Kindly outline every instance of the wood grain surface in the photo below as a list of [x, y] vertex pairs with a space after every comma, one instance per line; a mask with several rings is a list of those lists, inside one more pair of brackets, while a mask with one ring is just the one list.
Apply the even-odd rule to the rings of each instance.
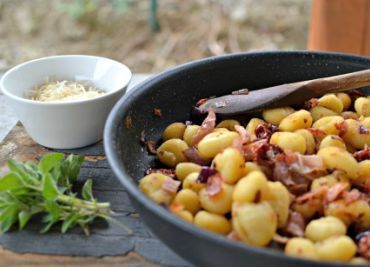
[[[132, 206], [125, 190], [114, 176], [105, 157], [102, 142], [92, 146], [75, 150], [61, 151], [67, 153], [84, 154], [86, 160], [82, 168], [76, 187], [81, 187], [86, 178], [93, 178], [94, 195], [101, 201], [109, 201], [115, 214], [115, 218], [126, 225], [133, 231], [133, 235], [127, 235], [121, 228], [101, 220], [96, 221], [91, 228], [91, 235], [86, 237], [80, 229], [74, 229], [63, 236], [60, 232], [60, 226], [53, 228], [51, 232], [46, 234], [39, 234], [40, 227], [39, 220], [33, 220], [24, 231], [14, 231], [0, 235], [0, 266], [124, 266], [189, 266], [189, 264], [171, 251], [148, 230]], [[7, 159], [11, 158], [24, 161], [37, 159], [44, 154], [51, 151], [36, 144], [27, 134], [21, 124], [17, 124], [0, 145], [0, 170], [4, 171]]]

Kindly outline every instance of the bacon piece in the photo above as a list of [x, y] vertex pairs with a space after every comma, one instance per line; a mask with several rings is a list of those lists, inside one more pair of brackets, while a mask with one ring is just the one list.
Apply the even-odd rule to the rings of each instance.
[[306, 193], [298, 197], [294, 200], [294, 202], [300, 204], [304, 203], [309, 202], [316, 198], [322, 199], [325, 197], [328, 190], [328, 187], [326, 186], [322, 186], [317, 189]]
[[215, 127], [216, 123], [216, 116], [215, 112], [211, 109], [210, 109], [207, 116], [203, 122], [200, 128], [195, 136], [193, 136], [192, 140], [192, 144], [193, 146], [198, 144], [204, 136], [205, 136], [213, 131]]
[[315, 155], [302, 155], [298, 153], [296, 153], [288, 152], [291, 156], [293, 153], [296, 158], [295, 162], [291, 162], [291, 168], [300, 173], [305, 174], [311, 174], [324, 171], [326, 169], [322, 160], [319, 156]]
[[250, 160], [257, 161], [258, 157], [257, 152], [264, 144], [267, 144], [267, 140], [265, 139], [261, 139], [263, 140], [258, 140], [251, 143], [243, 147], [243, 153], [242, 153], [246, 161], [252, 161]]
[[295, 211], [290, 211], [287, 223], [284, 229], [283, 228], [284, 232], [285, 232], [294, 237], [303, 237], [306, 224], [304, 219], [302, 215], [299, 213]]
[[349, 186], [348, 183], [344, 183], [340, 182], [329, 188], [328, 189], [326, 193], [325, 202], [327, 203], [332, 202], [341, 197], [345, 191], [347, 191]]
[[235, 230], [232, 230], [227, 236], [228, 239], [236, 241], [240, 241], [240, 239], [238, 235]]
[[200, 157], [199, 152], [196, 147], [191, 147], [183, 151], [183, 152], [186, 157], [190, 162], [195, 163], [201, 165], [206, 165], [209, 163], [205, 160]]
[[153, 111], [153, 115], [157, 117], [162, 117], [162, 114], [161, 109], [157, 108], [154, 108]]
[[349, 112], [344, 112], [342, 113], [341, 114], [341, 115], [345, 120], [348, 119], [358, 120], [358, 116], [356, 114]]
[[205, 189], [208, 196], [212, 197], [217, 195], [218, 194], [222, 191], [222, 186], [223, 180], [222, 176], [218, 173], [216, 173], [208, 178], [207, 182], [206, 189]]
[[129, 129], [132, 127], [132, 118], [130, 114], [126, 116], [125, 121], [125, 126], [128, 130]]
[[279, 181], [285, 185], [292, 194], [297, 195], [307, 192], [313, 179], [327, 172], [322, 161], [318, 156], [314, 155], [302, 155], [298, 153], [285, 151], [285, 153], [280, 155], [276, 156], [274, 163], [273, 170], [273, 179]]
[[277, 126], [270, 123], [263, 123], [256, 126], [255, 131], [254, 131], [257, 138], [258, 139], [265, 139], [269, 140], [271, 136], [274, 132], [278, 131], [278, 127]]
[[198, 182], [196, 183], [207, 183], [207, 182], [209, 178], [217, 173], [217, 170], [213, 168], [207, 166], [203, 166], [201, 169], [201, 170], [196, 181]]
[[171, 178], [168, 178], [163, 182], [162, 187], [163, 190], [169, 193], [176, 193], [179, 188], [181, 184], [181, 182], [179, 181], [177, 181]]
[[342, 136], [347, 132], [348, 128], [348, 125], [346, 121], [341, 121], [343, 122], [339, 122], [335, 123], [335, 127], [339, 130], [339, 134], [337, 135]]
[[146, 140], [145, 133], [145, 131], [142, 131], [140, 137], [140, 144], [145, 147], [148, 153], [153, 155], [157, 154], [156, 147], [155, 149], [156, 144], [155, 141], [150, 140]]
[[239, 134], [239, 136], [242, 142], [242, 144], [246, 144], [250, 142], [251, 141], [251, 137], [250, 136], [244, 127], [243, 127], [239, 125], [235, 125], [234, 127], [235, 129]]
[[319, 103], [318, 99], [316, 98], [312, 98], [304, 103], [304, 107], [303, 108], [307, 110], [309, 110], [314, 107], [318, 105]]
[[312, 133], [313, 137], [317, 140], [321, 140], [326, 137], [326, 133], [323, 131], [319, 129], [315, 128], [308, 128], [308, 130]]
[[361, 193], [360, 191], [356, 189], [352, 189], [351, 191], [345, 191], [343, 195], [343, 198], [346, 205], [348, 205], [356, 201], [364, 199], [365, 200], [367, 200], [368, 199], [365, 194]]
[[145, 173], [146, 175], [154, 173], [160, 173], [170, 177], [173, 178], [175, 177], [175, 170], [173, 169], [157, 168], [150, 168], [145, 171]]
[[358, 162], [368, 159], [370, 159], [370, 146], [369, 148], [366, 144], [365, 148], [359, 151], [354, 152], [353, 155], [357, 161], [360, 161]]
[[245, 128], [239, 125], [235, 125], [234, 127], [235, 129], [239, 134], [239, 136], [233, 140], [232, 147], [239, 150], [242, 154], [244, 150], [245, 149], [243, 149], [245, 145], [251, 142], [251, 138]]

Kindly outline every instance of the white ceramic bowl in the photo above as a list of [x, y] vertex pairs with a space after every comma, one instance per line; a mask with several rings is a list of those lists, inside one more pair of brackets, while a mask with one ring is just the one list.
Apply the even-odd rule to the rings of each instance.
[[[42, 58], [23, 63], [11, 69], [5, 73], [0, 82], [0, 87], [6, 97], [8, 103], [13, 109], [27, 131], [34, 141], [49, 148], [68, 149], [86, 146], [101, 140], [106, 119], [110, 111], [119, 98], [123, 97], [132, 75], [128, 67], [116, 61], [103, 57], [80, 55], [62, 55]], [[90, 80], [96, 87], [108, 92], [103, 95], [93, 99], [70, 102], [62, 102], [56, 103], [35, 101], [24, 98], [26, 92], [43, 83], [47, 77], [59, 80]]]

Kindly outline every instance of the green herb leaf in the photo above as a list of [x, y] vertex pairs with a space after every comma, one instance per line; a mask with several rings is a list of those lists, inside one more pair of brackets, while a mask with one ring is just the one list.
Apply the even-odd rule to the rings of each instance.
[[19, 179], [25, 184], [30, 185], [34, 185], [38, 183], [39, 182], [39, 178], [38, 175], [24, 167], [22, 164], [14, 160], [10, 159], [9, 161], [8, 159], [8, 166], [11, 171], [12, 174], [18, 176]]
[[22, 211], [18, 214], [19, 228], [19, 229], [23, 229], [32, 216], [32, 213], [22, 210], [24, 211]]
[[4, 191], [16, 189], [24, 187], [22, 183], [17, 176], [11, 173], [10, 173], [1, 178], [0, 181], [0, 192], [4, 192]]
[[38, 165], [39, 169], [40, 170], [42, 174], [48, 173], [54, 167], [61, 162], [64, 158], [64, 154], [62, 153], [51, 153], [42, 157]]
[[89, 200], [94, 201], [94, 199], [92, 191], [92, 183], [93, 183], [92, 179], [87, 179], [82, 189], [82, 196], [85, 200]]
[[41, 230], [42, 233], [49, 231], [52, 226], [58, 222], [62, 222], [61, 232], [64, 233], [76, 225], [79, 225], [88, 236], [89, 233], [89, 224], [93, 222], [96, 217], [100, 217], [107, 220], [116, 221], [109, 216], [111, 215], [110, 203], [98, 203], [94, 198], [92, 192], [92, 180], [88, 179], [83, 186], [81, 194], [83, 199], [77, 197], [77, 192], [72, 191], [72, 184], [77, 178], [82, 164], [84, 160], [84, 156], [72, 155], [68, 156], [65, 160], [63, 154], [59, 153], [53, 153], [43, 156], [38, 164], [31, 162], [23, 163], [12, 160], [8, 161], [10, 172], [0, 179], [0, 230], [4, 232], [8, 231], [14, 224], [18, 223], [20, 231], [25, 227], [34, 214], [41, 213], [45, 214], [41, 220], [45, 225]]
[[77, 179], [77, 177], [80, 173], [81, 166], [85, 159], [85, 157], [80, 155], [74, 155], [72, 154], [68, 156], [64, 162], [64, 173], [72, 183]]
[[64, 233], [70, 228], [74, 226], [79, 218], [79, 214], [77, 213], [72, 213], [67, 216], [67, 217], [64, 221], [62, 225], [61, 232]]
[[56, 183], [52, 177], [49, 173], [47, 173], [43, 175], [43, 197], [47, 200], [55, 200], [59, 194], [59, 192]]
[[1, 230], [3, 233], [8, 231], [13, 224], [18, 220], [17, 216], [19, 209], [20, 208], [16, 205], [10, 205], [12, 206], [8, 206], [5, 210], [2, 211], [0, 216], [1, 226]]
[[53, 222], [57, 222], [59, 219], [60, 215], [62, 211], [58, 204], [53, 201], [48, 201], [46, 205], [46, 209], [49, 213], [50, 217], [50, 221]]

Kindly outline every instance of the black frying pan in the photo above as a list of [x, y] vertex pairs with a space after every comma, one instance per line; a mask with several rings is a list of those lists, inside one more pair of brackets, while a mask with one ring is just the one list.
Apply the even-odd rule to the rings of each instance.
[[[216, 267], [235, 266], [282, 266], [286, 267], [325, 266], [339, 266], [338, 263], [328, 263], [317, 261], [312, 261], [285, 256], [282, 252], [271, 249], [252, 247], [239, 242], [231, 241], [221, 236], [204, 231], [183, 221], [150, 200], [138, 190], [137, 180], [142, 178], [146, 169], [156, 165], [155, 157], [148, 155], [139, 142], [140, 136], [143, 129], [148, 139], [159, 141], [163, 130], [169, 124], [176, 121], [184, 121], [189, 119], [191, 107], [201, 98], [225, 95], [234, 90], [247, 87], [251, 90], [286, 83], [317, 78], [356, 71], [370, 67], [370, 59], [361, 57], [338, 54], [306, 52], [271, 52], [234, 54], [206, 59], [186, 64], [160, 74], [144, 83], [140, 84], [116, 104], [109, 117], [105, 128], [104, 143], [107, 156], [110, 164], [115, 174], [128, 191], [133, 202], [142, 219], [157, 236], [172, 249], [181, 256], [198, 266], [211, 266]], [[162, 117], [153, 116], [153, 108], [159, 108], [162, 112]]]

